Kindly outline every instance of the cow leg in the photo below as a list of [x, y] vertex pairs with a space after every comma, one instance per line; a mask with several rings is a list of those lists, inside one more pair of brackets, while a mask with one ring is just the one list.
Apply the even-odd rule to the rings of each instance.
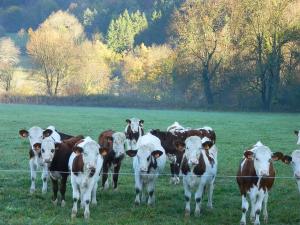
[[176, 184], [176, 185], [180, 183], [179, 172], [180, 174], [180, 165], [176, 163], [174, 166], [175, 168], [175, 177], [174, 175], [175, 180], [174, 184]]
[[201, 204], [202, 197], [205, 185], [205, 181], [204, 183], [202, 180], [201, 178], [200, 183], [198, 189], [195, 194], [195, 200], [196, 204], [195, 211], [195, 216], [200, 216]]
[[255, 220], [254, 225], [259, 225], [260, 223], [259, 218], [261, 210], [263, 200], [264, 200], [265, 195], [263, 190], [261, 189], [258, 193], [257, 200], [255, 206]]
[[268, 217], [267, 206], [268, 200], [269, 194], [268, 196], [268, 191], [266, 191], [265, 196], [263, 200], [264, 206], [263, 212], [264, 218], [264, 222], [267, 223], [268, 223]]
[[57, 204], [57, 200], [58, 202], [57, 198], [58, 186], [58, 181], [52, 178], [51, 179], [52, 183], [53, 195], [52, 199], [53, 203], [56, 207]]
[[148, 203], [147, 201], [148, 206], [152, 205], [154, 202], [155, 197], [154, 194], [154, 190], [155, 182], [154, 180], [149, 182], [148, 182], [147, 186], [148, 198]]
[[184, 192], [186, 204], [185, 209], [185, 216], [188, 217], [190, 216], [190, 205], [191, 193], [189, 185], [187, 179], [190, 179], [187, 177], [186, 176], [183, 180], [184, 188]]
[[170, 180], [170, 184], [174, 184], [175, 182], [175, 164], [174, 163], [170, 163], [171, 176]]
[[137, 172], [135, 175], [135, 188], [136, 192], [135, 203], [137, 205], [139, 205], [141, 201], [140, 196], [140, 195], [142, 191], [142, 186], [139, 174]]
[[242, 215], [240, 223], [240, 225], [246, 225], [246, 216], [249, 206], [249, 204], [246, 198], [246, 194], [244, 195], [242, 195]]
[[42, 177], [43, 185], [42, 189], [42, 193], [45, 194], [47, 191], [48, 173], [48, 166], [46, 165], [43, 166]]
[[251, 188], [250, 191], [249, 195], [250, 199], [251, 206], [250, 217], [250, 221], [254, 223], [255, 219], [255, 214], [257, 198], [257, 188], [255, 187], [253, 188]]
[[109, 168], [106, 162], [105, 164], [103, 164], [102, 179], [102, 186], [104, 190], [107, 190], [109, 188], [108, 175]]
[[73, 191], [73, 206], [71, 216], [71, 218], [75, 218], [78, 210], [77, 207], [77, 203], [80, 197], [79, 187], [75, 182], [74, 180], [73, 182], [71, 178], [72, 187]]
[[119, 163], [114, 166], [113, 175], [113, 189], [116, 190], [117, 188], [118, 178], [121, 165], [121, 163]]
[[67, 178], [67, 174], [64, 174], [62, 177], [60, 186], [61, 200], [61, 206], [64, 207], [65, 205], [65, 198], [66, 186]]
[[90, 215], [89, 205], [90, 205], [91, 200], [91, 196], [94, 185], [95, 187], [95, 182], [93, 181], [91, 181], [89, 185], [88, 184], [88, 188], [84, 191], [83, 198], [83, 200], [85, 205], [84, 216], [85, 219], [89, 219]]
[[96, 193], [98, 185], [98, 181], [96, 180], [92, 190], [92, 195], [91, 193], [92, 199], [91, 204], [96, 205], [97, 205]]
[[299, 192], [300, 192], [300, 180], [298, 179], [296, 180]]
[[35, 162], [34, 158], [35, 157], [31, 158], [29, 162], [31, 175], [31, 182], [30, 193], [36, 192], [35, 191], [35, 186], [36, 174], [37, 166]]
[[214, 180], [212, 180], [209, 184], [208, 200], [207, 207], [211, 209], [213, 208], [212, 201], [213, 196], [214, 184]]

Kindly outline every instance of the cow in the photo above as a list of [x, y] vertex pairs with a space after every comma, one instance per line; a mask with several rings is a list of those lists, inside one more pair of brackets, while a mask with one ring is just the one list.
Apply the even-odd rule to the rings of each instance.
[[58, 187], [58, 183], [59, 179], [60, 181], [61, 206], [64, 207], [65, 205], [65, 195], [67, 178], [69, 174], [68, 163], [70, 156], [73, 151], [72, 149], [76, 142], [77, 142], [85, 137], [81, 135], [67, 139], [61, 142], [56, 140], [52, 137], [53, 131], [49, 130], [45, 130], [43, 133], [45, 138], [42, 140], [41, 147], [41, 153], [43, 161], [47, 164], [50, 173], [50, 177], [52, 182], [53, 195], [52, 200], [54, 205], [57, 205], [58, 201], [57, 197]]
[[133, 157], [133, 166], [135, 177], [135, 189], [136, 191], [135, 204], [139, 205], [141, 202], [140, 193], [143, 196], [144, 191], [146, 190], [148, 194], [148, 199], [147, 203], [150, 207], [154, 202], [154, 196], [155, 182], [159, 175], [163, 171], [166, 161], [166, 156], [165, 151], [161, 145], [160, 140], [156, 137], [149, 133], [140, 137], [137, 143], [137, 150], [127, 150], [126, 153], [128, 156]]
[[104, 155], [103, 169], [102, 174], [102, 187], [105, 189], [109, 189], [108, 174], [110, 168], [113, 167], [113, 189], [115, 190], [117, 189], [119, 172], [123, 158], [124, 160], [125, 154], [125, 146], [124, 148], [126, 138], [124, 133], [120, 132], [115, 132], [111, 130], [108, 130], [103, 132], [99, 135], [98, 142], [102, 151], [107, 152], [107, 155]]
[[[35, 184], [37, 169], [41, 168], [42, 170], [42, 182], [43, 180], [42, 192], [44, 195], [47, 191], [48, 172], [48, 168], [47, 166], [43, 161], [41, 157], [41, 143], [44, 136], [43, 135], [44, 129], [41, 128], [37, 126], [34, 126], [29, 129], [28, 130], [24, 129], [19, 130], [19, 135], [23, 138], [28, 138], [30, 143], [29, 158], [29, 163], [31, 176], [31, 180], [30, 193], [36, 192], [35, 191]], [[65, 137], [70, 137], [70, 135], [60, 133], [63, 137], [62, 139], [61, 135], [60, 137], [55, 137], [59, 140], [67, 138]], [[55, 131], [55, 127], [54, 126], [50, 126], [46, 129], [50, 130]]]
[[144, 135], [144, 128], [143, 130], [144, 121], [137, 118], [132, 118], [130, 119], [126, 119], [126, 122], [127, 124], [125, 128], [126, 142], [126, 149], [129, 150], [135, 150], [137, 149], [136, 144], [139, 138]]
[[295, 130], [294, 132], [297, 137], [298, 137], [297, 141], [297, 145], [300, 145], [300, 135], [299, 131]]
[[160, 131], [159, 129], [151, 130], [150, 133], [159, 138], [163, 147], [165, 150], [169, 160], [170, 160], [170, 167], [172, 176], [169, 183], [179, 184], [180, 182], [179, 176], [180, 170], [180, 166], [184, 152], [184, 147], [186, 138], [193, 136], [198, 136], [201, 138], [207, 137], [211, 140], [214, 145], [216, 141], [216, 137], [215, 133], [212, 128], [208, 127], [193, 129], [189, 128], [184, 130], [180, 124], [179, 127], [175, 126], [177, 122], [176, 122], [168, 128], [169, 131]]
[[203, 193], [206, 185], [210, 186], [209, 187], [208, 196], [208, 202], [207, 206], [212, 209], [212, 199], [215, 179], [217, 171], [217, 147], [213, 144], [211, 140], [206, 137], [202, 139], [197, 136], [189, 136], [185, 141], [184, 147], [185, 151], [182, 162], [181, 167], [181, 171], [183, 175], [183, 182], [185, 199], [186, 203], [185, 210], [185, 216], [190, 216], [190, 200], [192, 195], [191, 191], [194, 187], [196, 189], [195, 196], [196, 207], [195, 208], [195, 216], [200, 216], [200, 209], [202, 198]]
[[300, 192], [300, 150], [294, 150], [291, 155], [285, 155], [282, 159], [282, 160], [284, 163], [292, 165], [294, 176], [296, 179], [297, 184], [299, 192]]
[[88, 219], [90, 215], [89, 207], [90, 203], [96, 205], [97, 203], [96, 196], [96, 192], [99, 178], [103, 163], [103, 157], [99, 153], [101, 152], [107, 154], [107, 150], [101, 151], [98, 143], [93, 140], [89, 137], [86, 138], [76, 143], [73, 149], [73, 152], [70, 158], [68, 163], [71, 174], [71, 182], [73, 193], [73, 206], [71, 216], [73, 218], [75, 218], [77, 214], [77, 203], [79, 198], [84, 209], [84, 218]]
[[249, 150], [244, 151], [244, 157], [241, 162], [238, 170], [236, 179], [239, 187], [240, 193], [242, 196], [242, 215], [240, 223], [242, 225], [246, 225], [246, 214], [248, 210], [249, 206], [246, 195], [249, 194], [251, 205], [250, 219], [256, 225], [260, 224], [259, 216], [260, 216], [262, 205], [264, 202], [263, 212], [264, 220], [267, 224], [268, 218], [267, 206], [268, 198], [268, 193], [271, 189], [273, 185], [275, 178], [275, 171], [273, 165], [273, 161], [282, 160], [284, 156], [281, 152], [277, 152], [273, 153], [270, 148], [264, 145], [259, 141]]

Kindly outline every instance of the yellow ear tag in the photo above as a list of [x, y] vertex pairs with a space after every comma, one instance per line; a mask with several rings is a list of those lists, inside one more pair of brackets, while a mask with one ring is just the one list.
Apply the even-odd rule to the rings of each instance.
[[155, 156], [157, 158], [160, 156], [159, 153], [156, 153]]
[[103, 156], [106, 156], [107, 154], [107, 152], [105, 151], [104, 152], [103, 151], [101, 155]]

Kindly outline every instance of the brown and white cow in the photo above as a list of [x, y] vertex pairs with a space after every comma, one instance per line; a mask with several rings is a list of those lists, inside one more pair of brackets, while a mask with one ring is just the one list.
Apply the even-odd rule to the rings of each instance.
[[108, 153], [104, 150], [100, 150], [100, 145], [89, 137], [87, 137], [79, 142], [73, 147], [73, 152], [69, 160], [69, 168], [71, 172], [71, 181], [73, 193], [73, 205], [71, 217], [74, 218], [77, 214], [77, 203], [79, 198], [84, 209], [84, 215], [85, 219], [88, 219], [90, 215], [89, 205], [91, 203], [95, 205], [97, 204], [96, 196], [96, 192], [99, 178], [103, 163], [103, 157], [99, 153], [99, 151], [106, 154]]
[[109, 169], [112, 169], [113, 175], [113, 189], [115, 190], [117, 189], [119, 172], [121, 167], [122, 160], [124, 159], [125, 155], [125, 142], [126, 138], [124, 133], [120, 132], [115, 132], [111, 130], [108, 130], [103, 132], [99, 135], [98, 142], [100, 146], [100, 151], [103, 151], [108, 153], [102, 157], [104, 157], [104, 159], [102, 173], [102, 186], [105, 190], [109, 188], [108, 175]]
[[215, 145], [216, 139], [216, 135], [212, 128], [207, 127], [195, 129], [188, 128], [184, 128], [176, 122], [169, 127], [168, 127], [167, 131], [161, 131], [158, 129], [150, 131], [150, 133], [159, 138], [161, 143], [165, 150], [167, 155], [170, 162], [170, 167], [172, 176], [169, 183], [180, 184], [179, 174], [180, 170], [180, 166], [184, 152], [184, 147], [186, 138], [193, 136], [197, 136], [201, 138], [208, 137]]
[[126, 119], [126, 122], [127, 124], [125, 128], [126, 142], [126, 150], [135, 150], [137, 149], [136, 145], [139, 138], [144, 135], [144, 130], [143, 126], [145, 121], [137, 118], [132, 118], [130, 119]]
[[291, 155], [285, 155], [282, 160], [284, 163], [289, 164], [292, 166], [294, 176], [296, 180], [299, 192], [300, 192], [300, 150], [294, 150]]
[[70, 156], [73, 151], [73, 146], [80, 140], [85, 138], [81, 135], [67, 139], [61, 142], [57, 142], [56, 140], [51, 137], [51, 132], [49, 135], [49, 130], [46, 130], [44, 133], [45, 138], [42, 140], [41, 149], [42, 158], [47, 165], [50, 173], [50, 177], [52, 182], [53, 194], [52, 198], [54, 205], [57, 205], [58, 199], [57, 200], [58, 185], [58, 181], [60, 181], [61, 205], [62, 207], [65, 206], [65, 195], [67, 178], [69, 174], [68, 164]]
[[[47, 191], [48, 172], [48, 168], [47, 166], [42, 159], [41, 154], [41, 144], [43, 137], [43, 133], [45, 130], [39, 127], [38, 126], [34, 126], [27, 130], [23, 129], [19, 131], [19, 135], [23, 138], [28, 138], [30, 143], [29, 158], [29, 163], [31, 175], [31, 182], [30, 193], [33, 193], [35, 190], [35, 183], [37, 171], [37, 169], [41, 168], [42, 170], [42, 180], [43, 182], [42, 193], [46, 193]], [[53, 135], [52, 137], [58, 141], [59, 141], [71, 136], [62, 133], [56, 132], [54, 126], [49, 126], [46, 130], [53, 131]]]
[[195, 216], [200, 216], [200, 209], [202, 198], [203, 193], [206, 185], [210, 186], [209, 187], [208, 196], [208, 207], [212, 209], [212, 199], [215, 179], [217, 171], [217, 147], [213, 144], [211, 140], [205, 137], [202, 139], [197, 136], [191, 136], [186, 139], [184, 145], [185, 151], [182, 162], [181, 167], [181, 171], [183, 175], [183, 182], [185, 199], [186, 203], [185, 210], [185, 215], [188, 216], [190, 215], [190, 201], [192, 193], [191, 192], [192, 189], [196, 189], [195, 196], [196, 207], [195, 210]]
[[248, 210], [249, 206], [246, 196], [248, 194], [250, 198], [251, 208], [250, 218], [254, 223], [256, 225], [260, 224], [259, 216], [260, 216], [263, 202], [264, 204], [263, 212], [265, 223], [268, 219], [267, 205], [268, 199], [268, 193], [272, 187], [275, 179], [275, 172], [272, 161], [284, 158], [281, 152], [272, 153], [269, 147], [265, 146], [261, 142], [257, 142], [253, 147], [253, 148], [244, 152], [244, 157], [240, 164], [237, 174], [237, 181], [242, 197], [242, 215], [240, 223], [242, 225], [246, 225], [246, 214]]
[[300, 145], [300, 134], [299, 130], [297, 131], [296, 129], [294, 132], [297, 137], [298, 137], [297, 141], [297, 145]]

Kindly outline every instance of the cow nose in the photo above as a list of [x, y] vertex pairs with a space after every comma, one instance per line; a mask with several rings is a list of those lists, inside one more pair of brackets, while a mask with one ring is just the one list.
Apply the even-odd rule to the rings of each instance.
[[145, 167], [141, 167], [141, 172], [147, 172], [149, 170]]
[[46, 163], [50, 163], [52, 161], [49, 159], [44, 159], [45, 164]]
[[269, 176], [269, 171], [265, 170], [262, 170], [260, 173], [261, 176]]
[[190, 164], [195, 165], [197, 165], [199, 161], [196, 159], [191, 159], [190, 162]]

